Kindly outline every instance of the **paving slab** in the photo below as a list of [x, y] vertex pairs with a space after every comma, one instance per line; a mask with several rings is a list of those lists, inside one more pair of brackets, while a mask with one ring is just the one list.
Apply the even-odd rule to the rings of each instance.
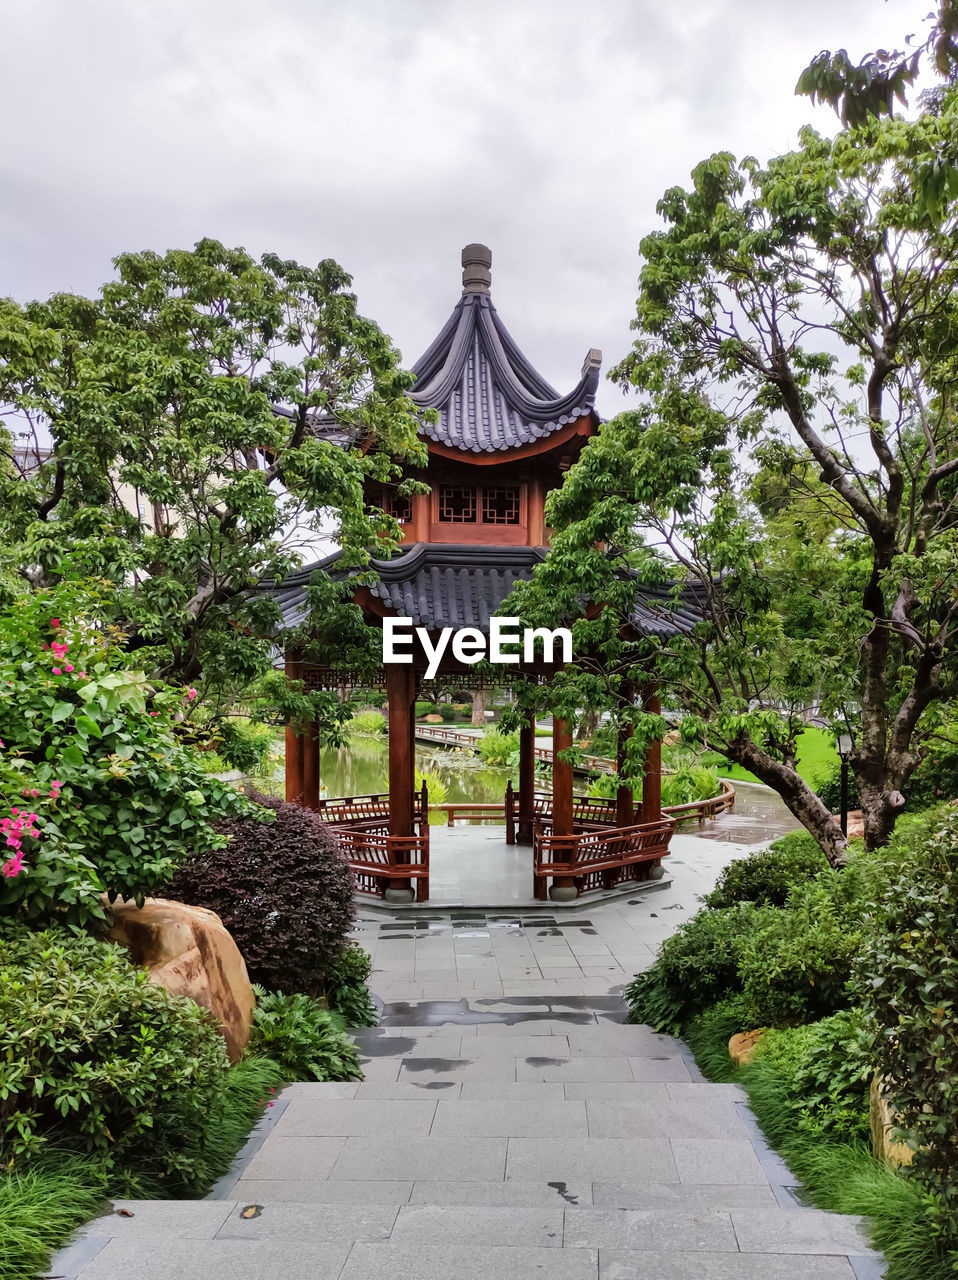
[[848, 1259], [793, 1255], [789, 1257], [777, 1257], [767, 1254], [688, 1252], [671, 1251], [663, 1252], [604, 1249], [600, 1251], [599, 1280], [856, 1280]]
[[423, 1280], [427, 1277], [440, 1280], [597, 1280], [597, 1258], [594, 1250], [515, 1247], [477, 1247], [469, 1245], [433, 1245], [426, 1241], [411, 1244], [395, 1245], [391, 1243], [354, 1246], [340, 1280]]
[[453, 1205], [561, 1206], [568, 1204], [590, 1204], [592, 1199], [592, 1186], [587, 1182], [575, 1183], [534, 1181], [526, 1182], [512, 1180], [508, 1182], [416, 1182], [409, 1201], [414, 1204]]
[[707, 1209], [696, 1212], [678, 1212], [666, 1209], [632, 1210], [581, 1207], [566, 1209], [564, 1243], [568, 1247], [655, 1251], [675, 1249], [686, 1251], [738, 1252], [738, 1246], [730, 1215], [714, 1209]]
[[385, 1132], [396, 1138], [427, 1136], [433, 1121], [437, 1104], [434, 1097], [423, 1096], [414, 1100], [380, 1100], [365, 1098], [351, 1100], [349, 1107], [336, 1100], [326, 1101], [294, 1100], [276, 1124], [276, 1136], [332, 1136], [379, 1135]]
[[398, 1206], [356, 1203], [276, 1202], [267, 1200], [262, 1203], [237, 1205], [217, 1234], [218, 1239], [258, 1240], [275, 1239], [290, 1242], [340, 1241], [381, 1241], [390, 1237], [399, 1211]]
[[234, 1205], [228, 1201], [169, 1200], [164, 1201], [115, 1200], [109, 1212], [94, 1219], [81, 1228], [79, 1234], [85, 1236], [126, 1238], [148, 1236], [165, 1236], [168, 1232], [185, 1239], [211, 1239], [233, 1211]]
[[730, 1139], [674, 1138], [669, 1141], [681, 1182], [688, 1183], [726, 1183], [767, 1184], [766, 1174], [751, 1141]]
[[860, 1218], [806, 1209], [793, 1210], [769, 1209], [744, 1209], [733, 1212], [732, 1219], [743, 1252], [819, 1254], [867, 1255], [872, 1251]]
[[507, 1179], [528, 1180], [539, 1178], [546, 1182], [615, 1181], [660, 1182], [680, 1181], [668, 1139], [637, 1139], [589, 1138], [572, 1143], [559, 1138], [535, 1138], [513, 1138], [509, 1140]]
[[438, 1104], [432, 1131], [434, 1136], [468, 1139], [478, 1136], [586, 1138], [589, 1133], [585, 1103], [572, 1101], [520, 1099], [510, 1101], [490, 1100], [441, 1100]]
[[417, 1242], [427, 1242], [431, 1245], [445, 1243], [485, 1247], [500, 1246], [547, 1248], [562, 1248], [564, 1208], [553, 1206], [519, 1207], [511, 1206], [441, 1205], [407, 1205], [400, 1210], [390, 1243], [413, 1245]]
[[389, 1137], [373, 1138], [347, 1138], [330, 1176], [336, 1180], [379, 1179], [452, 1181], [457, 1179], [496, 1180], [504, 1176], [508, 1139], [501, 1137], [476, 1138], [464, 1143], [456, 1138], [440, 1138], [393, 1140]]
[[355, 1180], [351, 1181], [283, 1179], [263, 1180], [242, 1178], [236, 1183], [231, 1197], [241, 1208], [253, 1204], [276, 1204], [290, 1202], [301, 1204], [346, 1204], [369, 1205], [382, 1204], [397, 1207], [409, 1200], [414, 1185], [411, 1180]]
[[147, 1239], [112, 1239], [80, 1274], [83, 1280], [238, 1280], [325, 1280], [338, 1280], [352, 1248], [349, 1243], [303, 1243], [260, 1240], [181, 1240], [168, 1235], [160, 1248]]

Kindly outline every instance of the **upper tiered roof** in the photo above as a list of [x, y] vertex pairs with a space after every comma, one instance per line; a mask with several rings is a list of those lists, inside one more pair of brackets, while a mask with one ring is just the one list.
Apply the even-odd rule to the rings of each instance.
[[417, 381], [408, 395], [420, 407], [438, 410], [439, 422], [424, 424], [424, 435], [447, 447], [473, 453], [501, 452], [521, 448], [554, 433], [567, 424], [593, 413], [602, 352], [589, 350], [579, 382], [571, 392], [562, 397], [532, 367], [505, 328], [490, 297], [491, 252], [485, 245], [471, 244], [462, 251], [463, 294], [444, 328], [413, 368]]

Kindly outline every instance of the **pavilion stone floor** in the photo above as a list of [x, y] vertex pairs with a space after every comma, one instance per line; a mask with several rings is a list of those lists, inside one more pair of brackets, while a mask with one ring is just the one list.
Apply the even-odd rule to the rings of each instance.
[[49, 1274], [71, 1280], [530, 1280], [878, 1280], [883, 1271], [857, 1220], [802, 1207], [789, 1170], [766, 1146], [738, 1086], [706, 1083], [682, 1042], [624, 1022], [623, 983], [651, 963], [659, 943], [696, 910], [724, 862], [746, 848], [682, 835], [675, 838], [668, 887], [575, 910], [553, 906], [535, 912], [467, 907], [393, 919], [361, 907], [355, 937], [374, 954], [373, 989], [385, 1003], [382, 1025], [358, 1034], [366, 1080], [348, 1084], [292, 1084], [267, 1113], [231, 1171], [203, 1202], [118, 1202], [57, 1257]]

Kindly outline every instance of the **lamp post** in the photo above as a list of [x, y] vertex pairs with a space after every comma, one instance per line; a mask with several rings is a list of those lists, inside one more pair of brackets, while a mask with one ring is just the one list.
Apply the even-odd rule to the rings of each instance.
[[843, 836], [847, 836], [848, 788], [848, 759], [853, 748], [853, 741], [851, 735], [847, 733], [838, 734], [837, 743], [837, 749], [841, 763], [841, 829]]

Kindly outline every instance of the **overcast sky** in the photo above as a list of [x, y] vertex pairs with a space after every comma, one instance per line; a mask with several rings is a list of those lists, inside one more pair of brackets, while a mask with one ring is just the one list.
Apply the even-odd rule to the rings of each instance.
[[[694, 163], [720, 148], [764, 158], [788, 149], [804, 121], [832, 132], [834, 115], [792, 95], [799, 72], [820, 48], [845, 46], [854, 58], [919, 29], [928, 0], [690, 0], [671, 4], [656, 0], [336, 0], [26, 0], [1, 16], [6, 126], [0, 144], [0, 291], [22, 300], [60, 290], [92, 292], [110, 275], [110, 259], [121, 251], [189, 246], [203, 236], [308, 262], [334, 256], [353, 276], [362, 307], [388, 331], [411, 364], [436, 334], [460, 294], [459, 251], [472, 240], [493, 249], [493, 296], [501, 316], [529, 357], [563, 393], [575, 385], [586, 349], [600, 346], [607, 367], [628, 350], [641, 236], [657, 225], [655, 203], [667, 187], [685, 182]], [[605, 387], [598, 406], [608, 414], [622, 404], [619, 391]]]

